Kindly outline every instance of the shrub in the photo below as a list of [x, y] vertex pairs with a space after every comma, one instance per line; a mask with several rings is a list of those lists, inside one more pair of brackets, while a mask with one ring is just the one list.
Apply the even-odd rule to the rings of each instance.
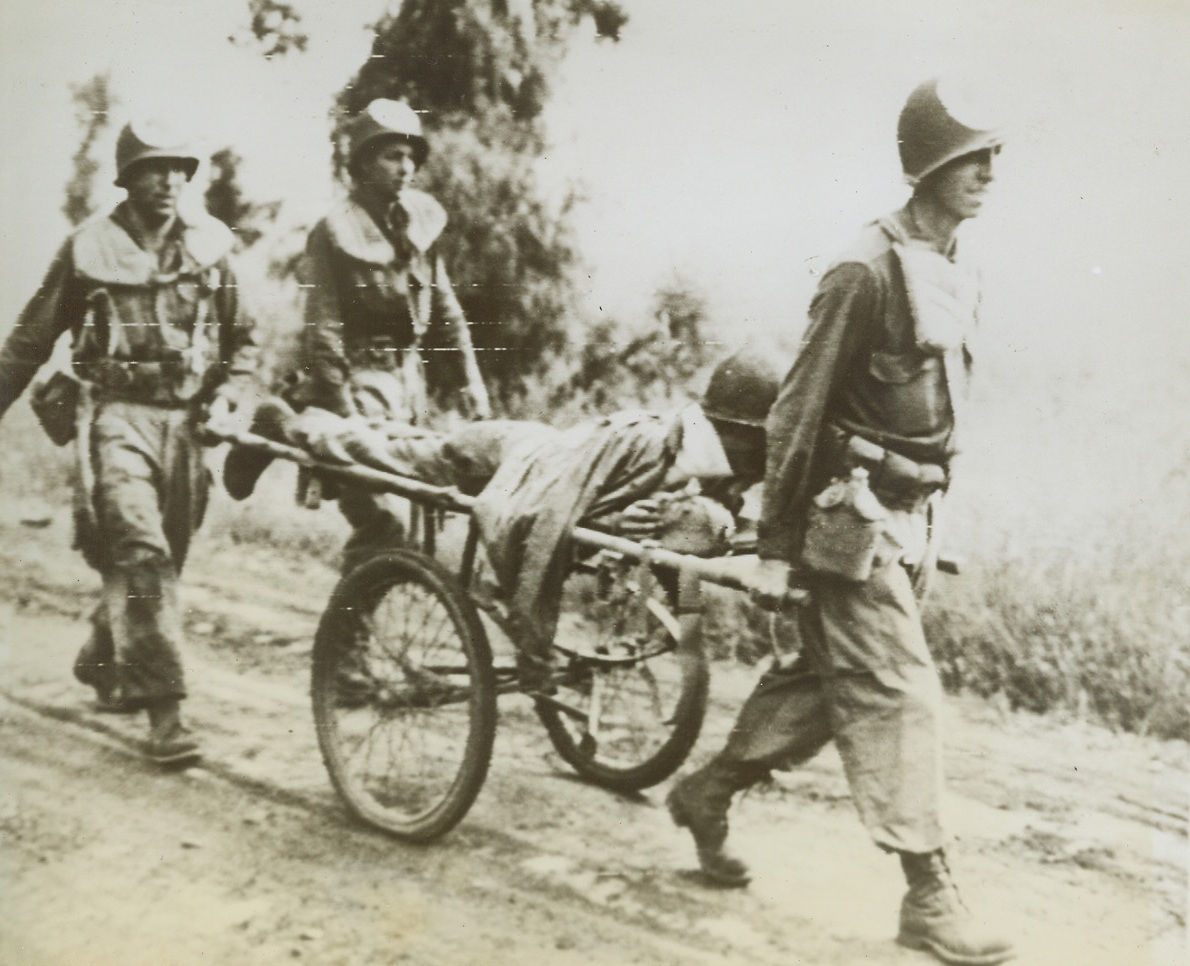
[[1004, 697], [1009, 706], [1035, 712], [1060, 712], [1127, 730], [1190, 741], [1190, 605], [1185, 604], [1185, 562], [1154, 560], [1155, 543], [1146, 541], [1143, 532], [1124, 528], [1116, 545], [1102, 547], [1098, 558], [1085, 552], [1047, 559], [998, 558], [953, 581], [939, 581], [937, 598], [926, 614], [927, 632], [945, 683], [950, 689]]

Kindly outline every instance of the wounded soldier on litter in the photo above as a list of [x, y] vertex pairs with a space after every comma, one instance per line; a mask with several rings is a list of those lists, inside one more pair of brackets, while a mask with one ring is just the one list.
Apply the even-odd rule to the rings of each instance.
[[[631, 411], [591, 419], [563, 431], [534, 422], [497, 420], [471, 424], [446, 435], [397, 423], [373, 425], [310, 408], [298, 414], [275, 402], [259, 410], [253, 429], [261, 435], [299, 445], [322, 460], [364, 466], [477, 495], [473, 513], [514, 633], [527, 655], [544, 657], [554, 636], [562, 585], [569, 569], [572, 529], [579, 524], [637, 540], [656, 539], [669, 549], [708, 556], [724, 553], [746, 490], [764, 478], [765, 460], [765, 420], [779, 389], [779, 369], [770, 354], [744, 348], [716, 366], [701, 401], [667, 414]], [[246, 499], [271, 458], [239, 445], [230, 451], [224, 471], [225, 486], [234, 498]]]

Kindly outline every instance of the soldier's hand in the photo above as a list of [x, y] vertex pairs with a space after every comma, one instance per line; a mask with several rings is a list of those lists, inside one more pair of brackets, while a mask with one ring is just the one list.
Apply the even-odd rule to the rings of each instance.
[[206, 410], [205, 429], [209, 432], [222, 435], [235, 435], [248, 431], [252, 414], [251, 408], [239, 405], [237, 399], [230, 394], [218, 393], [211, 401]]
[[492, 416], [490, 402], [486, 390], [472, 386], [468, 386], [465, 393], [467, 404], [468, 414], [471, 420], [476, 421], [490, 420]]
[[616, 522], [616, 532], [625, 538], [638, 541], [655, 537], [661, 522], [661, 503], [654, 499], [647, 498], [637, 501], [621, 511]]
[[781, 609], [785, 604], [790, 587], [791, 565], [786, 561], [771, 559], [758, 559], [752, 571], [746, 578], [750, 586], [749, 597], [759, 606], [768, 610]]

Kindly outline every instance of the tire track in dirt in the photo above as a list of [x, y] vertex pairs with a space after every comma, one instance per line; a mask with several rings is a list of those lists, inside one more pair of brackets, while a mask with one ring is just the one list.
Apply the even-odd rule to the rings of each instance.
[[20, 882], [21, 894], [6, 901], [6, 927], [0, 934], [0, 956], [6, 962], [135, 966], [160, 964], [312, 962], [358, 966], [404, 962], [426, 964], [555, 963], [564, 966], [593, 963], [722, 964], [730, 961], [715, 951], [602, 914], [558, 890], [538, 891], [480, 837], [468, 836], [463, 849], [415, 849], [343, 822], [328, 811], [250, 782], [203, 768], [164, 777], [141, 765], [120, 738], [0, 701], [1, 761], [10, 792], [0, 799], [0, 828], [7, 882]]
[[[853, 816], [837, 760], [830, 754], [746, 798], [733, 812], [737, 850], [752, 859], [757, 876], [751, 889], [731, 894], [703, 889], [692, 877], [689, 839], [670, 826], [661, 805], [664, 787], [625, 798], [569, 780], [524, 698], [503, 702], [492, 771], [480, 799], [460, 829], [428, 849], [411, 847], [351, 825], [331, 791], [317, 751], [307, 696], [309, 643], [322, 601], [335, 576], [326, 566], [277, 561], [283, 578], [271, 580], [268, 559], [232, 548], [195, 556], [185, 592], [192, 643], [190, 713], [207, 746], [206, 780], [234, 789], [242, 808], [293, 810], [305, 831], [296, 849], [321, 853], [347, 835], [359, 857], [355, 870], [416, 867], [428, 893], [460, 888], [481, 916], [497, 896], [515, 896], [523, 914], [521, 928], [549, 945], [548, 962], [628, 962], [587, 957], [587, 932], [628, 937], [646, 962], [711, 961], [900, 964], [926, 961], [889, 943], [900, 887], [890, 861], [870, 848]], [[1003, 910], [1022, 936], [1026, 962], [1124, 965], [1149, 948], [1148, 963], [1178, 962], [1177, 909], [1185, 909], [1185, 828], [1179, 830], [1176, 789], [1187, 773], [1185, 751], [1081, 726], [993, 713], [984, 705], [960, 701], [954, 719], [951, 765], [962, 845], [960, 867], [979, 907]], [[125, 771], [139, 744], [144, 722], [93, 714], [67, 673], [87, 606], [77, 595], [95, 582], [89, 572], [41, 544], [40, 535], [2, 595], [11, 601], [2, 691], [73, 734], [84, 731], [120, 754]], [[693, 762], [715, 748], [754, 675], [743, 669], [715, 667], [708, 727]], [[311, 891], [300, 902], [317, 905], [317, 872], [306, 869]], [[460, 962], [439, 949], [415, 961]], [[168, 815], [171, 799], [147, 806]]]

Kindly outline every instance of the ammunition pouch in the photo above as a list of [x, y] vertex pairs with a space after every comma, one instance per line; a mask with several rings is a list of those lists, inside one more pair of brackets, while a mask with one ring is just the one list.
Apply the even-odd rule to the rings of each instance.
[[54, 373], [46, 380], [35, 385], [31, 390], [30, 405], [43, 429], [56, 446], [63, 446], [76, 438], [78, 429], [77, 421], [83, 385], [80, 381], [64, 372], [59, 371]]
[[122, 360], [104, 357], [85, 364], [86, 375], [102, 397], [140, 403], [177, 407], [184, 407], [199, 395], [205, 381], [188, 372], [182, 354], [178, 352], [171, 356], [155, 361]]
[[866, 471], [857, 467], [851, 471], [849, 477], [837, 479], [815, 497], [810, 506], [805, 537], [799, 561], [800, 566], [811, 573], [832, 576], [859, 583], [867, 582], [883, 550], [886, 558], [890, 547], [883, 523], [890, 514], [870, 489]]
[[937, 464], [917, 462], [862, 438], [831, 427], [829, 443], [834, 452], [830, 456], [832, 478], [845, 477], [856, 467], [867, 471], [871, 490], [882, 504], [890, 510], [915, 511], [921, 509], [932, 494], [945, 489], [949, 482], [949, 475], [946, 468]]

